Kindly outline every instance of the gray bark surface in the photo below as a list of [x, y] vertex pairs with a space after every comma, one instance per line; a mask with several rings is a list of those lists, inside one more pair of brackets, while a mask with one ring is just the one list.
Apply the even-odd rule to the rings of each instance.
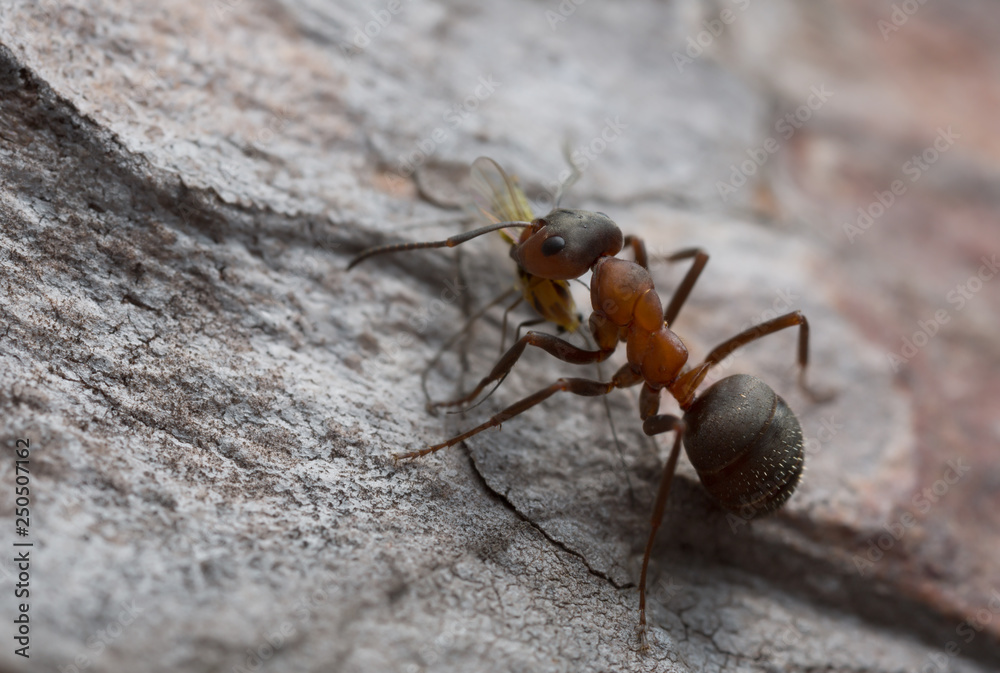
[[[860, 276], [848, 253], [789, 206], [784, 218], [766, 216], [759, 185], [748, 184], [723, 204], [716, 185], [768, 135], [776, 109], [802, 102], [756, 75], [750, 59], [728, 69], [705, 55], [679, 71], [674, 61], [713, 4], [629, 2], [616, 9], [587, 2], [553, 25], [554, 3], [405, 3], [382, 24], [366, 8], [307, 1], [199, 3], [4, 4], [0, 19], [0, 413], [3, 537], [14, 541], [14, 440], [31, 440], [32, 659], [17, 658], [4, 635], [0, 663], [6, 670], [193, 671], [919, 671], [934, 661], [1000, 582], [989, 537], [974, 515], [953, 534], [935, 513], [860, 572], [857, 558], [961, 452], [920, 453], [917, 393], [886, 368], [886, 346], [849, 302], [876, 313], [894, 292], [891, 273], [869, 295], [847, 293]], [[712, 259], [675, 325], [697, 360], [731, 334], [786, 310], [802, 310], [812, 322], [810, 380], [838, 396], [815, 405], [796, 386], [795, 335], [781, 333], [745, 349], [719, 369], [764, 377], [795, 409], [807, 440], [807, 476], [785, 509], [752, 524], [717, 510], [683, 457], [650, 571], [650, 652], [637, 652], [637, 584], [649, 513], [670, 439], [643, 437], [632, 390], [608, 398], [622, 454], [618, 454], [602, 400], [560, 395], [502, 426], [428, 458], [396, 465], [392, 455], [442, 441], [561, 376], [607, 378], [619, 363], [578, 368], [529, 352], [493, 396], [469, 414], [431, 416], [424, 407], [420, 371], [472, 312], [511, 285], [515, 271], [502, 242], [492, 235], [451, 251], [423, 251], [370, 260], [348, 273], [347, 261], [367, 245], [443, 238], [468, 225], [466, 167], [479, 154], [498, 159], [543, 203], [565, 169], [561, 145], [592, 150], [585, 173], [562, 203], [606, 212], [658, 256], [700, 245]], [[448, 352], [428, 378], [435, 399], [451, 398], [491, 368], [501, 339], [499, 309], [478, 323], [462, 355]], [[997, 618], [945, 662], [951, 671], [988, 671], [997, 667]], [[14, 614], [13, 569], [4, 551], [0, 619]], [[656, 284], [665, 298], [686, 269], [653, 261]], [[970, 477], [951, 500], [969, 503], [996, 492]], [[738, 25], [717, 48], [722, 64], [740, 49]], [[354, 37], [374, 20], [369, 42], [359, 49]]]

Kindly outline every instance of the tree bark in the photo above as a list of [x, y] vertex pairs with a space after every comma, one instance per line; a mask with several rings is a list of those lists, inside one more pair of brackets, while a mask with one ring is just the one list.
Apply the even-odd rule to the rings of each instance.
[[[296, 0], [274, 2], [5, 4], [0, 19], [0, 426], [3, 539], [30, 544], [30, 660], [16, 655], [8, 625], [0, 662], [7, 670], [794, 671], [992, 670], [999, 662], [1000, 580], [986, 514], [948, 523], [994, 492], [986, 450], [963, 451], [964, 439], [986, 429], [984, 411], [927, 445], [924, 423], [949, 415], [930, 359], [990, 331], [967, 315], [997, 315], [985, 292], [954, 317], [957, 327], [894, 373], [886, 356], [924, 309], [898, 305], [909, 260], [935, 258], [915, 237], [909, 257], [890, 253], [897, 208], [867, 234], [867, 251], [843, 243], [839, 223], [808, 221], [830, 196], [795, 181], [820, 163], [799, 151], [826, 136], [854, 152], [846, 137], [883, 128], [849, 113], [858, 107], [806, 103], [826, 72], [856, 83], [851, 70], [821, 57], [808, 84], [761, 67], [744, 31], [765, 18], [767, 8], [733, 5], [730, 23], [712, 3], [542, 4], [390, 3], [369, 9]], [[807, 476], [785, 509], [752, 523], [716, 508], [683, 458], [649, 574], [650, 652], [638, 652], [636, 587], [651, 506], [670, 439], [644, 437], [631, 390], [600, 399], [560, 396], [452, 449], [402, 464], [392, 457], [448, 438], [564, 375], [607, 379], [622, 358], [595, 370], [529, 352], [489, 400], [464, 416], [429, 415], [420, 386], [421, 371], [471, 314], [514, 282], [514, 268], [499, 237], [478, 238], [456, 250], [418, 251], [371, 259], [347, 273], [350, 258], [371, 244], [444, 238], [468, 226], [466, 165], [487, 154], [519, 177], [541, 213], [566, 175], [564, 144], [585, 173], [561, 204], [603, 211], [647, 243], [660, 296], [667, 298], [686, 270], [661, 261], [669, 252], [700, 245], [712, 258], [674, 327], [698, 360], [720, 341], [775, 314], [801, 309], [812, 323], [810, 381], [838, 396], [815, 404], [796, 387], [795, 336], [782, 333], [740, 351], [720, 372], [757, 374], [789, 401], [806, 434]], [[431, 396], [445, 400], [479, 379], [498, 357], [501, 311], [495, 310], [429, 372]], [[933, 177], [932, 202], [943, 209], [959, 189], [946, 176], [975, 174], [980, 185], [995, 186], [995, 164], [960, 147]], [[16, 538], [17, 442], [29, 442], [30, 526]], [[4, 552], [0, 615], [11, 625], [19, 569]], [[787, 139], [774, 123], [804, 104], [813, 112]], [[909, 524], [915, 496], [941, 481], [948, 488]], [[790, 37], [809, 35], [809, 11], [789, 4]], [[984, 188], [975, 233], [995, 198]], [[871, 326], [890, 303], [886, 332]], [[980, 370], [1000, 360], [992, 344]], [[713, 44], [692, 49], [704, 30]]]

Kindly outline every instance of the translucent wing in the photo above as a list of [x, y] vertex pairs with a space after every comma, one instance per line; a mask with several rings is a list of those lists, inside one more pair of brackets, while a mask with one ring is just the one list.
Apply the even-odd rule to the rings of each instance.
[[[490, 222], [518, 221], [531, 222], [534, 218], [528, 199], [515, 178], [510, 176], [492, 159], [480, 156], [472, 163], [471, 174], [472, 183], [477, 193], [477, 202], [481, 211]], [[580, 324], [580, 319], [567, 282], [537, 278], [519, 267], [518, 272], [520, 289], [524, 297], [543, 318], [570, 332], [576, 331]], [[517, 242], [505, 232], [501, 231], [506, 241], [513, 246]]]
[[[510, 177], [494, 160], [486, 157], [479, 157], [473, 162], [471, 170], [471, 180], [477, 196], [476, 200], [481, 212], [492, 222], [514, 221], [531, 222], [534, 216], [526, 196], [515, 178]], [[516, 242], [505, 232], [500, 232], [510, 244]]]

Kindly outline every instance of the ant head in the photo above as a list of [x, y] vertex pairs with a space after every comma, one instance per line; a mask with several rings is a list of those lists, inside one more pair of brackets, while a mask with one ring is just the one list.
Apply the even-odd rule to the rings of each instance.
[[578, 278], [591, 268], [600, 257], [616, 255], [623, 247], [623, 235], [615, 223], [603, 213], [580, 210], [557, 209], [531, 223], [531, 235], [518, 245], [511, 249], [511, 255], [528, 273], [544, 279], [563, 280]]

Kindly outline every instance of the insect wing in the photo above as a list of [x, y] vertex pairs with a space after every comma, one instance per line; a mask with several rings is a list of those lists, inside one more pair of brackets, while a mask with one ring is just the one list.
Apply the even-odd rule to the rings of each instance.
[[[481, 212], [492, 222], [517, 221], [530, 223], [533, 219], [533, 214], [526, 196], [515, 178], [510, 177], [495, 161], [487, 157], [479, 157], [473, 162], [471, 170], [471, 181], [476, 193], [476, 200]], [[515, 241], [506, 232], [500, 231], [501, 235], [512, 245]]]

